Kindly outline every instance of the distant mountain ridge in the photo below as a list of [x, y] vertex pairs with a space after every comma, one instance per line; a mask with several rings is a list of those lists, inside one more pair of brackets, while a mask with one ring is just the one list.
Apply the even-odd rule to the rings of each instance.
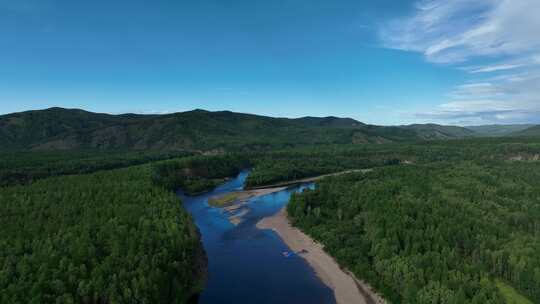
[[341, 118], [332, 116], [326, 117], [314, 117], [309, 116], [296, 119], [295, 120], [299, 122], [304, 123], [315, 126], [323, 126], [344, 127], [353, 127], [364, 126], [365, 124], [351, 118]]
[[466, 128], [455, 126], [446, 126], [435, 124], [413, 124], [411, 125], [403, 126], [403, 128], [416, 131], [418, 135], [423, 139], [429, 140], [440, 139], [447, 139], [458, 138], [473, 137], [475, 134], [475, 132]]
[[490, 137], [511, 136], [515, 133], [517, 133], [532, 127], [535, 125], [529, 124], [514, 124], [512, 125], [491, 125], [469, 126], [464, 127], [475, 132], [477, 136]]
[[540, 125], [533, 125], [529, 127], [528, 128], [517, 131], [510, 134], [511, 136], [522, 137], [540, 137]]
[[77, 109], [54, 108], [14, 113], [0, 116], [0, 147], [4, 150], [32, 149], [36, 150], [105, 149], [127, 149], [142, 150], [146, 149], [167, 150], [199, 150], [204, 151], [229, 148], [256, 149], [267, 147], [283, 147], [310, 144], [344, 144], [379, 143], [468, 137], [472, 131], [464, 128], [433, 125], [414, 125], [402, 127], [388, 127], [368, 125], [350, 118], [326, 117], [278, 118], [225, 111], [212, 112], [198, 109], [191, 111], [159, 115], [124, 114], [118, 115], [95, 113]]

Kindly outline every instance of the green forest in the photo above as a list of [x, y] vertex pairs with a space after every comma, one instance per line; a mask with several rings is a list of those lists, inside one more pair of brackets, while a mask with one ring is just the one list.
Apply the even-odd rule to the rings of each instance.
[[243, 169], [249, 168], [251, 164], [249, 157], [245, 155], [231, 154], [226, 155], [208, 156], [195, 156], [169, 160], [156, 163], [152, 165], [152, 180], [155, 185], [163, 187], [169, 190], [181, 189], [189, 195], [193, 195], [208, 191], [222, 183], [228, 178], [237, 175]]
[[0, 303], [182, 303], [201, 288], [204, 275], [205, 261], [197, 230], [188, 214], [184, 211], [175, 195], [151, 182], [151, 168], [147, 164], [128, 168], [106, 171], [85, 175], [62, 176], [43, 179], [26, 186], [13, 186], [0, 188], [0, 223]]
[[161, 160], [193, 155], [193, 153], [184, 152], [132, 151], [110, 151], [106, 152], [100, 151], [23, 151], [21, 152], [0, 152], [0, 186], [19, 184], [27, 184], [39, 179], [52, 176], [84, 174], [103, 170], [107, 170], [126, 167]]
[[354, 169], [373, 168], [370, 173], [354, 173], [326, 178], [316, 183], [316, 189], [293, 196], [288, 208], [290, 218], [295, 225], [325, 245], [326, 250], [342, 265], [373, 286], [391, 303], [540, 303], [540, 187], [537, 182], [540, 177], [540, 140], [509, 138], [474, 139], [407, 143], [320, 145], [239, 152], [90, 151], [48, 151], [2, 152], [0, 165], [0, 303], [184, 303], [203, 288], [207, 263], [197, 228], [174, 192], [179, 189], [190, 195], [210, 190], [247, 168], [252, 170], [246, 182], [248, 188]]
[[340, 264], [351, 270], [359, 277], [367, 281], [393, 303], [504, 303], [501, 293], [506, 291], [497, 287], [499, 282], [505, 282], [536, 303], [540, 302], [540, 190], [538, 183], [540, 177], [540, 164], [533, 162], [491, 162], [479, 164], [474, 162], [459, 162], [442, 162], [423, 165], [408, 165], [380, 168], [366, 174], [358, 173], [326, 178], [317, 183], [316, 189], [294, 196], [288, 206], [288, 213], [294, 224], [324, 244], [326, 250], [336, 257]]

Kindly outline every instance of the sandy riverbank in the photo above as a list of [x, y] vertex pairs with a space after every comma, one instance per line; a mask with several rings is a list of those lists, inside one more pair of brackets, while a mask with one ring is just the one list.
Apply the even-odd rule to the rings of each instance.
[[372, 171], [372, 169], [354, 169], [332, 173], [311, 177], [289, 181], [285, 181], [273, 184], [253, 187], [250, 189], [255, 190], [262, 190], [270, 188], [271, 189], [278, 187], [285, 187], [294, 185], [298, 184], [314, 182], [321, 179], [326, 177], [343, 175], [344, 174], [360, 172], [364, 173]]
[[322, 281], [334, 291], [335, 297], [338, 304], [372, 304], [385, 303], [383, 299], [372, 291], [370, 287], [363, 282], [357, 279], [351, 274], [341, 269], [334, 259], [325, 252], [320, 244], [316, 243], [308, 236], [296, 228], [292, 227], [287, 218], [285, 209], [283, 209], [275, 215], [263, 219], [257, 223], [257, 227], [261, 229], [273, 229], [293, 251], [308, 250], [300, 255], [303, 258], [310, 264]]
[[240, 191], [236, 192], [238, 195], [238, 201], [245, 201], [253, 198], [258, 197], [277, 192], [287, 189], [287, 187], [283, 186], [279, 187], [272, 187], [261, 189], [257, 189]]
[[226, 210], [230, 211], [233, 210], [243, 203], [244, 203], [253, 198], [258, 197], [277, 192], [281, 191], [286, 189], [286, 187], [273, 187], [271, 188], [257, 189], [236, 191], [222, 194], [214, 196], [209, 198], [209, 202], [212, 206], [212, 200], [214, 203], [215, 207], [222, 207]]
[[209, 204], [215, 207], [221, 207], [228, 211], [232, 211], [241, 207], [242, 204], [253, 198], [262, 196], [284, 190], [293, 185], [311, 183], [326, 177], [342, 175], [349, 173], [360, 172], [365, 173], [370, 171], [373, 169], [352, 169], [354, 170], [349, 170], [333, 173], [307, 178], [289, 181], [280, 182], [275, 184], [256, 187], [246, 190], [236, 191], [214, 196], [209, 198]]

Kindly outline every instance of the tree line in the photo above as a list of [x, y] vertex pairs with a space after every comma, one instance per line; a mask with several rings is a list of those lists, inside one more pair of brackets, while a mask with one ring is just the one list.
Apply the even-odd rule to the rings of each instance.
[[536, 163], [494, 161], [488, 164], [471, 162], [448, 162], [380, 168], [366, 174], [359, 173], [326, 178], [317, 183], [316, 189], [293, 196], [288, 207], [288, 213], [294, 224], [324, 244], [326, 250], [359, 277], [368, 281], [392, 303], [504, 303], [496, 282], [505, 282], [536, 303], [540, 302], [540, 192], [537, 182], [540, 177], [540, 164]]
[[102, 170], [108, 170], [132, 166], [166, 159], [177, 158], [193, 155], [193, 153], [189, 152], [125, 151], [66, 151], [44, 152], [27, 152], [4, 152], [0, 153], [0, 187], [18, 184], [27, 184], [36, 180], [52, 176], [57, 176], [75, 174], [87, 174]]
[[210, 190], [223, 182], [227, 178], [236, 175], [242, 170], [251, 166], [250, 158], [245, 155], [235, 154], [223, 154], [225, 155], [207, 156], [198, 156], [182, 158], [153, 163], [152, 166], [152, 180], [154, 184], [170, 190], [174, 190], [181, 189], [188, 194], [192, 195]]

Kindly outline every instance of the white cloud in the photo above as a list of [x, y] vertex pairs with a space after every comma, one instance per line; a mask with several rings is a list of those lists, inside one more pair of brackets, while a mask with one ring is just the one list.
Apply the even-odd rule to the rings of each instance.
[[451, 65], [462, 64], [461, 69], [470, 73], [473, 81], [458, 86], [448, 95], [449, 100], [441, 104], [434, 110], [417, 114], [417, 117], [438, 119], [444, 122], [455, 122], [464, 118], [489, 122], [514, 122], [518, 120], [540, 122], [540, 25], [540, 0], [424, 0], [417, 3], [415, 13], [411, 16], [390, 22], [381, 29], [381, 38], [384, 45], [389, 48], [422, 53], [429, 62]]
[[495, 64], [497, 65], [492, 65], [488, 66], [480, 67], [470, 70], [471, 73], [485, 73], [499, 71], [509, 70], [518, 68], [523, 66], [524, 65], [516, 64]]
[[516, 55], [540, 49], [540, 36], [537, 31], [540, 27], [540, 19], [537, 14], [540, 10], [540, 0], [457, 0], [453, 1], [443, 0], [420, 1], [415, 15], [392, 22], [381, 30], [382, 38], [385, 46], [397, 49], [423, 52], [428, 60], [441, 63], [452, 63], [465, 61], [473, 57], [484, 56]]
[[518, 123], [531, 122], [538, 123], [540, 116], [540, 102], [538, 92], [540, 92], [540, 73], [532, 73], [525, 77], [520, 78], [516, 76], [512, 76], [508, 78], [501, 78], [492, 82], [467, 84], [456, 87], [455, 91], [451, 93], [450, 100], [438, 106], [433, 110], [416, 113], [416, 117], [434, 119], [443, 122], [455, 123], [457, 121], [462, 121], [466, 118], [475, 122], [492, 123]]

